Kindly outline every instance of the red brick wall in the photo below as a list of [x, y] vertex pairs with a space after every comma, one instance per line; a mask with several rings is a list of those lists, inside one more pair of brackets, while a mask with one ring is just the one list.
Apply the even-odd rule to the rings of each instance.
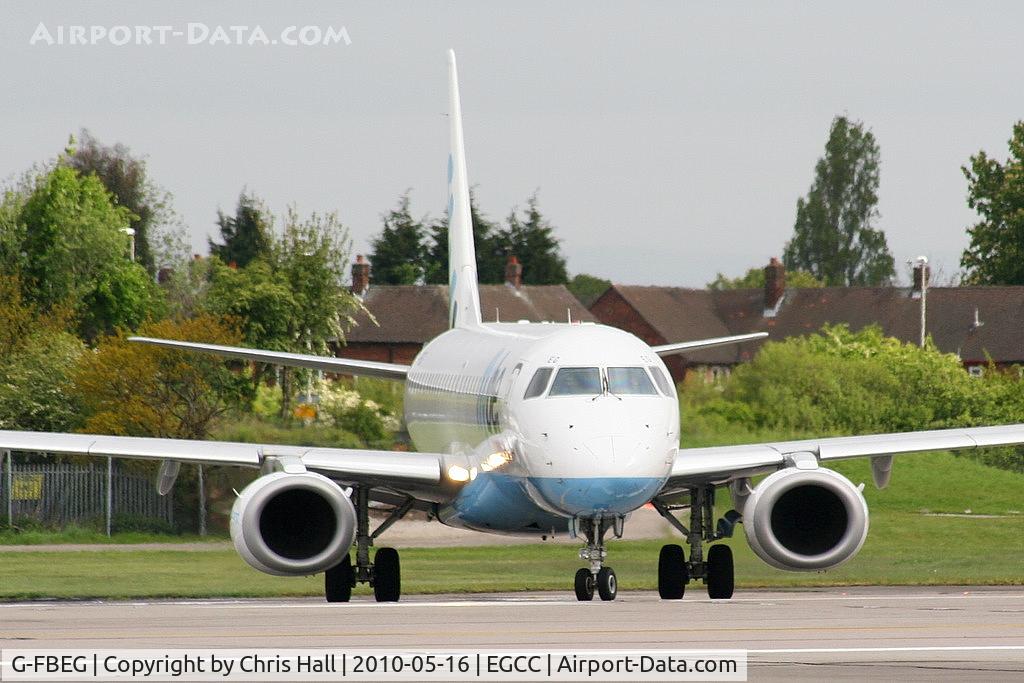
[[[600, 296], [590, 308], [591, 312], [601, 323], [621, 329], [631, 333], [651, 346], [668, 343], [639, 313], [635, 308], [626, 301], [613, 286]], [[664, 360], [675, 382], [682, 382], [685, 378], [687, 369], [685, 364], [680, 356], [666, 356]]]

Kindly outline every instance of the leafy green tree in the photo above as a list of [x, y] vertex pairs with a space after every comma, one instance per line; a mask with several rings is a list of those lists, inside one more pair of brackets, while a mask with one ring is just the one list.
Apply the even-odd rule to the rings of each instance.
[[[765, 284], [765, 277], [764, 268], [750, 268], [742, 277], [730, 278], [719, 272], [715, 280], [707, 284], [707, 288], [711, 290], [726, 290], [752, 288], [763, 288]], [[786, 282], [787, 287], [802, 288], [820, 288], [825, 286], [823, 282], [814, 277], [811, 273], [799, 270], [785, 272]]]
[[157, 265], [151, 245], [154, 231], [173, 222], [174, 217], [170, 207], [170, 195], [156, 186], [147, 175], [146, 163], [143, 159], [133, 156], [127, 147], [119, 143], [112, 146], [104, 146], [87, 130], [82, 129], [73, 154], [67, 158], [67, 164], [85, 176], [94, 173], [116, 200], [116, 205], [127, 208], [131, 215], [128, 226], [135, 230], [135, 260], [146, 268], [150, 274], [156, 274]]
[[893, 257], [889, 251], [883, 231], [872, 228], [872, 222], [878, 216], [879, 150], [874, 135], [859, 122], [850, 121], [844, 116], [837, 116], [833, 121], [823, 157], [816, 163], [814, 180], [806, 198], [798, 199], [793, 238], [786, 244], [783, 261], [789, 270], [805, 270], [828, 286], [882, 285], [889, 283], [895, 274]]
[[269, 256], [273, 242], [273, 220], [261, 200], [254, 195], [243, 190], [238, 199], [235, 216], [229, 216], [218, 210], [218, 223], [222, 245], [209, 240], [210, 253], [225, 263], [243, 267], [249, 264], [253, 259]]
[[45, 315], [23, 300], [19, 280], [12, 276], [0, 276], [0, 428], [45, 431], [66, 431], [74, 426], [78, 419], [77, 404], [71, 397], [71, 378], [76, 362], [85, 349], [82, 342], [67, 332], [66, 311], [58, 311], [51, 315]]
[[382, 284], [414, 284], [423, 281], [426, 263], [425, 229], [422, 221], [414, 219], [410, 212], [410, 201], [408, 192], [399, 199], [398, 206], [383, 216], [383, 228], [381, 234], [372, 241], [373, 251], [370, 258], [373, 270], [372, 276], [375, 283]]
[[968, 182], [968, 206], [980, 214], [981, 220], [969, 229], [970, 245], [964, 252], [961, 259], [965, 284], [990, 285], [1024, 285], [1024, 120], [1015, 123], [1009, 143], [1010, 157], [1002, 164], [991, 158], [982, 150], [970, 158], [970, 167], [961, 167]]
[[[506, 254], [499, 232], [499, 225], [488, 219], [480, 210], [476, 202], [475, 193], [471, 191], [470, 208], [479, 282], [486, 284], [499, 284], [503, 282], [506, 259]], [[430, 229], [431, 243], [427, 251], [426, 280], [427, 284], [448, 284], [449, 271], [448, 248], [448, 218], [446, 217], [434, 222]]]
[[554, 237], [553, 228], [540, 212], [536, 193], [528, 199], [526, 210], [520, 218], [516, 209], [512, 210], [507, 220], [507, 226], [499, 232], [498, 240], [506, 253], [516, 255], [523, 264], [523, 284], [538, 285], [565, 284], [568, 279], [565, 259], [560, 252], [558, 239]]
[[581, 303], [584, 307], [588, 308], [612, 285], [611, 281], [587, 274], [577, 274], [568, 282], [567, 286], [570, 291]]
[[132, 217], [128, 209], [114, 204], [111, 196], [96, 175], [83, 176], [72, 168], [60, 162], [35, 178], [24, 192], [9, 191], [5, 197], [5, 208], [0, 210], [0, 226], [6, 234], [0, 242], [9, 257], [14, 248], [17, 253], [3, 262], [5, 270], [20, 277], [25, 298], [45, 312], [67, 304], [75, 312], [81, 335], [90, 340], [99, 332], [121, 327], [137, 327], [147, 316], [161, 312], [162, 302], [155, 285], [140, 265], [129, 261], [129, 241], [124, 231]]
[[[351, 246], [347, 230], [333, 213], [323, 215], [314, 213], [305, 218], [301, 217], [294, 207], [289, 207], [285, 219], [284, 229], [273, 250], [274, 269], [282, 276], [294, 298], [295, 305], [287, 321], [291, 350], [317, 354], [329, 354], [329, 342], [343, 343], [346, 329], [354, 323], [354, 315], [361, 307], [344, 282]], [[289, 410], [291, 369], [284, 368], [281, 375], [283, 392], [282, 413], [287, 415]]]
[[291, 327], [289, 320], [296, 305], [295, 299], [283, 275], [274, 271], [270, 263], [261, 259], [254, 260], [245, 268], [232, 268], [212, 258], [209, 273], [209, 286], [202, 301], [206, 310], [226, 318], [238, 320], [243, 342], [251, 347], [275, 350], [291, 350]]

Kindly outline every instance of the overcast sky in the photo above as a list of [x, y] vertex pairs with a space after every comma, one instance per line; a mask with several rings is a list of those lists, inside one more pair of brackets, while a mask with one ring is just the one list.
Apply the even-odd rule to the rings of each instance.
[[[366, 252], [384, 212], [410, 187], [414, 212], [438, 216], [444, 209], [447, 146], [445, 49], [453, 46], [459, 58], [470, 179], [485, 213], [500, 219], [538, 188], [542, 210], [556, 227], [571, 273], [588, 272], [622, 283], [702, 286], [721, 271], [734, 276], [779, 254], [792, 232], [796, 200], [807, 191], [833, 115], [844, 113], [872, 128], [881, 148], [880, 220], [904, 282], [904, 261], [924, 253], [945, 278], [955, 275], [973, 216], [965, 204], [966, 183], [959, 168], [980, 148], [1003, 160], [1013, 122], [1024, 117], [1023, 3], [860, 2], [856, 3], [499, 3], [179, 2], [162, 9], [156, 3], [4, 2], [0, 7], [0, 57], [4, 95], [0, 177], [10, 178], [61, 150], [69, 134], [85, 126], [104, 143], [122, 142], [147, 159], [151, 178], [171, 192], [197, 251], [204, 251], [219, 208], [231, 211], [243, 186], [262, 196], [278, 214], [292, 201], [304, 212], [337, 210], [351, 232], [356, 252]], [[49, 45], [33, 38], [41, 22], [56, 41], [59, 26], [170, 26], [186, 35], [159, 45]], [[324, 46], [246, 45], [257, 25], [274, 41], [290, 26], [344, 27], [351, 42]], [[240, 45], [188, 45], [188, 23], [248, 27]]]

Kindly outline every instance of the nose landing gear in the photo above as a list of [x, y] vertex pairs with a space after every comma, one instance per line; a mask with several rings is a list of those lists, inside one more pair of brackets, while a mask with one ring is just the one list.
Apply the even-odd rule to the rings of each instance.
[[587, 538], [587, 546], [579, 551], [579, 558], [590, 563], [590, 568], [582, 568], [577, 571], [574, 582], [575, 595], [579, 601], [591, 601], [596, 590], [602, 601], [613, 601], [617, 595], [617, 578], [613, 569], [602, 565], [608, 553], [604, 545], [604, 536], [611, 527], [617, 538], [622, 536], [622, 517], [611, 518], [578, 519], [579, 531]]

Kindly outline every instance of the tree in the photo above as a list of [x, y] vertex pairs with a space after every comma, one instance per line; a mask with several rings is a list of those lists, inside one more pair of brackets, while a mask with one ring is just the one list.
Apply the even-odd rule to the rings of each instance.
[[859, 122], [852, 122], [843, 115], [833, 119], [824, 157], [816, 163], [814, 180], [806, 198], [798, 199], [793, 238], [786, 245], [783, 260], [788, 270], [805, 270], [828, 286], [880, 285], [889, 283], [895, 274], [893, 257], [888, 249], [884, 232], [872, 228], [872, 221], [878, 216], [879, 150], [874, 135]]
[[[284, 229], [273, 250], [274, 269], [282, 276], [294, 298], [295, 304], [287, 321], [291, 346], [289, 350], [323, 355], [329, 353], [329, 342], [344, 343], [345, 329], [354, 323], [354, 314], [362, 307], [343, 282], [351, 246], [347, 231], [334, 213], [323, 215], [314, 213], [303, 219], [293, 206], [288, 208]], [[289, 412], [291, 370], [283, 367], [281, 376], [283, 394], [282, 415]]]
[[561, 254], [559, 248], [559, 240], [553, 236], [553, 228], [540, 212], [536, 192], [528, 200], [526, 209], [521, 219], [514, 207], [507, 220], [507, 227], [500, 232], [498, 239], [505, 252], [516, 255], [523, 264], [523, 283], [535, 285], [565, 284], [568, 279], [565, 259]]
[[[135, 436], [194, 439], [206, 439], [218, 420], [251, 399], [249, 380], [243, 375], [232, 371], [223, 359], [205, 354], [169, 350], [128, 341], [122, 332], [102, 339], [94, 353], [83, 354], [74, 375], [74, 394], [83, 410], [85, 432]], [[139, 332], [147, 336], [231, 345], [239, 344], [241, 334], [227, 326], [217, 317], [207, 315], [181, 321], [165, 320], [144, 325]]]
[[263, 204], [254, 194], [248, 194], [243, 190], [238, 199], [235, 216], [229, 216], [218, 210], [218, 223], [222, 245], [208, 240], [210, 253], [226, 264], [244, 267], [256, 258], [268, 256], [272, 247], [273, 239], [273, 220]]
[[11, 207], [0, 211], [0, 227], [9, 234], [0, 241], [7, 254], [3, 265], [7, 273], [20, 276], [24, 298], [46, 312], [67, 304], [74, 311], [83, 337], [91, 340], [99, 331], [109, 331], [117, 327], [137, 327], [148, 315], [160, 312], [162, 303], [158, 290], [143, 268], [129, 260], [128, 238], [123, 232], [132, 216], [125, 207], [117, 206], [96, 175], [83, 176], [71, 167], [60, 162], [49, 170], [35, 177], [30, 187], [22, 192], [9, 191], [4, 200]]
[[66, 310], [47, 316], [23, 300], [19, 280], [13, 276], [0, 276], [0, 429], [50, 431], [66, 431], [74, 426], [78, 419], [77, 405], [71, 397], [71, 377], [76, 362], [85, 349], [81, 341], [67, 332]]
[[611, 281], [587, 274], [577, 274], [568, 282], [567, 286], [570, 291], [584, 307], [588, 308], [612, 285]]
[[372, 241], [373, 252], [370, 258], [373, 270], [373, 281], [380, 284], [416, 284], [423, 280], [426, 267], [426, 258], [427, 250], [424, 243], [425, 229], [422, 222], [415, 219], [411, 216], [409, 193], [407, 192], [399, 200], [398, 206], [382, 217], [384, 225], [381, 234]]
[[[750, 288], [763, 288], [765, 284], [765, 274], [763, 268], [754, 267], [749, 269], [742, 277], [730, 278], [719, 272], [715, 280], [706, 285], [709, 290], [726, 290]], [[795, 270], [786, 272], [786, 285], [795, 288], [820, 288], [826, 285], [807, 271]]]
[[[470, 209], [479, 283], [487, 284], [499, 284], [504, 282], [504, 275], [506, 256], [499, 234], [499, 226], [487, 218], [479, 209], [476, 202], [475, 193], [470, 191]], [[426, 282], [430, 284], [448, 284], [449, 273], [448, 246], [448, 215], [434, 222], [430, 229], [432, 241], [427, 251], [428, 259], [426, 266]]]
[[67, 159], [67, 164], [85, 176], [95, 174], [110, 193], [115, 197], [117, 205], [126, 208], [131, 214], [129, 225], [135, 232], [135, 258], [151, 275], [156, 273], [157, 264], [151, 245], [154, 231], [163, 226], [171, 225], [174, 219], [170, 206], [170, 195], [156, 186], [148, 177], [145, 161], [132, 155], [128, 147], [118, 143], [113, 146], [104, 146], [87, 130], [82, 129], [74, 152]]
[[970, 168], [961, 167], [968, 182], [968, 206], [980, 214], [981, 220], [969, 229], [970, 245], [964, 252], [961, 259], [965, 284], [992, 285], [1024, 285], [1024, 121], [1019, 121], [1014, 125], [1009, 144], [1010, 156], [1003, 165], [991, 158], [982, 150], [970, 158]]

